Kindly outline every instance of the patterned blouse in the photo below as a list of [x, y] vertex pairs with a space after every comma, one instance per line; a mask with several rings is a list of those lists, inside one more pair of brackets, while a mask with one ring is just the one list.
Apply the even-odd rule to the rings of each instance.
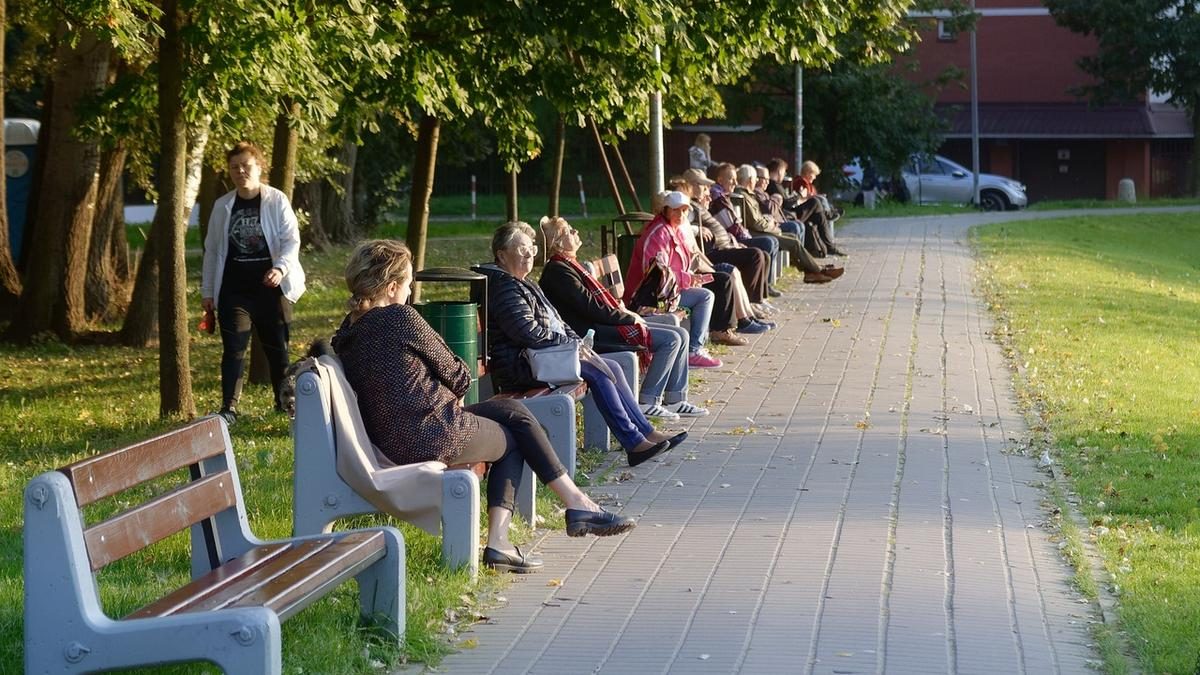
[[470, 372], [464, 362], [452, 353], [444, 341], [410, 305], [390, 305], [369, 310], [352, 324], [348, 315], [333, 338], [332, 344], [343, 365], [348, 382], [355, 391], [367, 434], [383, 454], [399, 465], [435, 460], [451, 464], [478, 430], [478, 418], [459, 407], [457, 401], [469, 390]]

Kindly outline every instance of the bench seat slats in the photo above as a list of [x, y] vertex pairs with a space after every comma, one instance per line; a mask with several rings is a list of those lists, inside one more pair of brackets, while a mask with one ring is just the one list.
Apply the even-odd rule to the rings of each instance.
[[86, 529], [84, 537], [93, 571], [98, 570], [112, 562], [148, 546], [189, 526], [236, 505], [236, 489], [229, 470], [223, 470], [196, 480]]
[[354, 576], [386, 554], [386, 541], [381, 531], [352, 532], [337, 539], [306, 540], [290, 544], [277, 544], [256, 548], [153, 603], [129, 615], [127, 619], [152, 617], [244, 606], [265, 606], [276, 612], [283, 621], [323, 595], [325, 589], [335, 586]]
[[80, 461], [60, 469], [70, 480], [75, 492], [77, 502], [81, 507], [176, 470], [196, 463], [200, 460], [220, 455], [224, 452], [223, 435], [219, 420], [213, 416], [191, 425], [121, 449]]
[[550, 388], [546, 387], [520, 391], [498, 393], [490, 397], [496, 399], [511, 399], [518, 400], [529, 399], [541, 396], [560, 393], [569, 395], [577, 401], [582, 399], [587, 394], [587, 385], [583, 382], [572, 385], [566, 385], [556, 388]]

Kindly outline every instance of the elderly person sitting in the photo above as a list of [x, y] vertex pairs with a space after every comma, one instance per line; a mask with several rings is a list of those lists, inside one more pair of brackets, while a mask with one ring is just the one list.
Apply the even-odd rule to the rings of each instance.
[[596, 349], [601, 352], [622, 351], [637, 351], [644, 373], [639, 396], [642, 412], [648, 417], [670, 419], [708, 415], [708, 411], [687, 401], [688, 372], [688, 332], [681, 327], [659, 324], [648, 324], [640, 315], [625, 308], [576, 258], [581, 242], [579, 234], [563, 217], [542, 218], [540, 226], [548, 248], [549, 259], [539, 280], [540, 287], [571, 328], [579, 335], [594, 329]]
[[[538, 286], [527, 279], [537, 252], [533, 229], [527, 223], [514, 221], [500, 226], [493, 235], [492, 247], [495, 263], [474, 268], [488, 277], [488, 345], [493, 382], [500, 391], [524, 390], [545, 385], [534, 379], [530, 367], [522, 355], [522, 351], [580, 341], [579, 337], [563, 319]], [[686, 432], [670, 436], [656, 430], [643, 414], [618, 364], [580, 345], [580, 371], [609, 427], [625, 450], [630, 466], [635, 466], [675, 446], [686, 438]]]
[[492, 569], [526, 574], [542, 568], [542, 561], [529, 557], [509, 541], [508, 531], [525, 464], [568, 506], [565, 514], [568, 536], [619, 534], [636, 526], [632, 519], [604, 511], [577, 487], [557, 458], [544, 430], [522, 405], [508, 398], [463, 406], [462, 398], [470, 385], [471, 372], [407, 301], [413, 278], [410, 250], [403, 243], [390, 240], [374, 240], [361, 243], [351, 255], [344, 274], [351, 296], [350, 311], [331, 341], [344, 366], [346, 377], [357, 396], [363, 424], [372, 442], [393, 463], [400, 465], [436, 460], [447, 464], [492, 462], [487, 491], [488, 536], [482, 562]]
[[757, 180], [757, 172], [752, 165], [743, 165], [736, 170], [737, 187], [734, 192], [744, 196], [745, 200], [747, 227], [753, 232], [769, 235], [778, 241], [781, 249], [788, 251], [793, 265], [803, 272], [804, 283], [826, 283], [833, 280], [838, 272], [826, 274], [824, 268], [812, 258], [797, 235], [781, 230], [779, 225], [770, 218], [762, 213], [753, 191], [754, 184]]

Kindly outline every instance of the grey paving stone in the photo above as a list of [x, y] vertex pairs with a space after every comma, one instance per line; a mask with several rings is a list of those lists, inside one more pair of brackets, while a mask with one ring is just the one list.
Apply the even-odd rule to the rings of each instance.
[[640, 526], [628, 535], [604, 540], [570, 540], [560, 532], [544, 534], [536, 545], [547, 569], [502, 591], [507, 600], [488, 612], [492, 619], [465, 632], [478, 646], [446, 658], [437, 672], [530, 673], [1084, 673], [1093, 657], [1086, 625], [1096, 615], [1070, 588], [1070, 571], [1039, 524], [1044, 520], [1033, 459], [1005, 453], [1012, 440], [1027, 434], [1000, 351], [990, 339], [990, 319], [973, 293], [974, 262], [964, 244], [970, 216], [856, 223], [841, 234], [853, 254], [841, 281], [818, 288], [795, 284], [779, 304], [786, 308], [778, 329], [727, 352], [725, 368], [698, 374], [693, 399], [712, 399], [713, 415], [690, 422], [691, 440], [662, 459], [632, 470], [633, 480], [592, 489], [618, 496], [626, 513], [640, 515]]

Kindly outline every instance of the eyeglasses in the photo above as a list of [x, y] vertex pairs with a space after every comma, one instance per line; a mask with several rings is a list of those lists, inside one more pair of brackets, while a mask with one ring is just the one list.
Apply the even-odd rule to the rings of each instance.
[[523, 245], [513, 249], [514, 252], [523, 257], [530, 256], [535, 256], [539, 250], [537, 245], [529, 245], [527, 246]]

